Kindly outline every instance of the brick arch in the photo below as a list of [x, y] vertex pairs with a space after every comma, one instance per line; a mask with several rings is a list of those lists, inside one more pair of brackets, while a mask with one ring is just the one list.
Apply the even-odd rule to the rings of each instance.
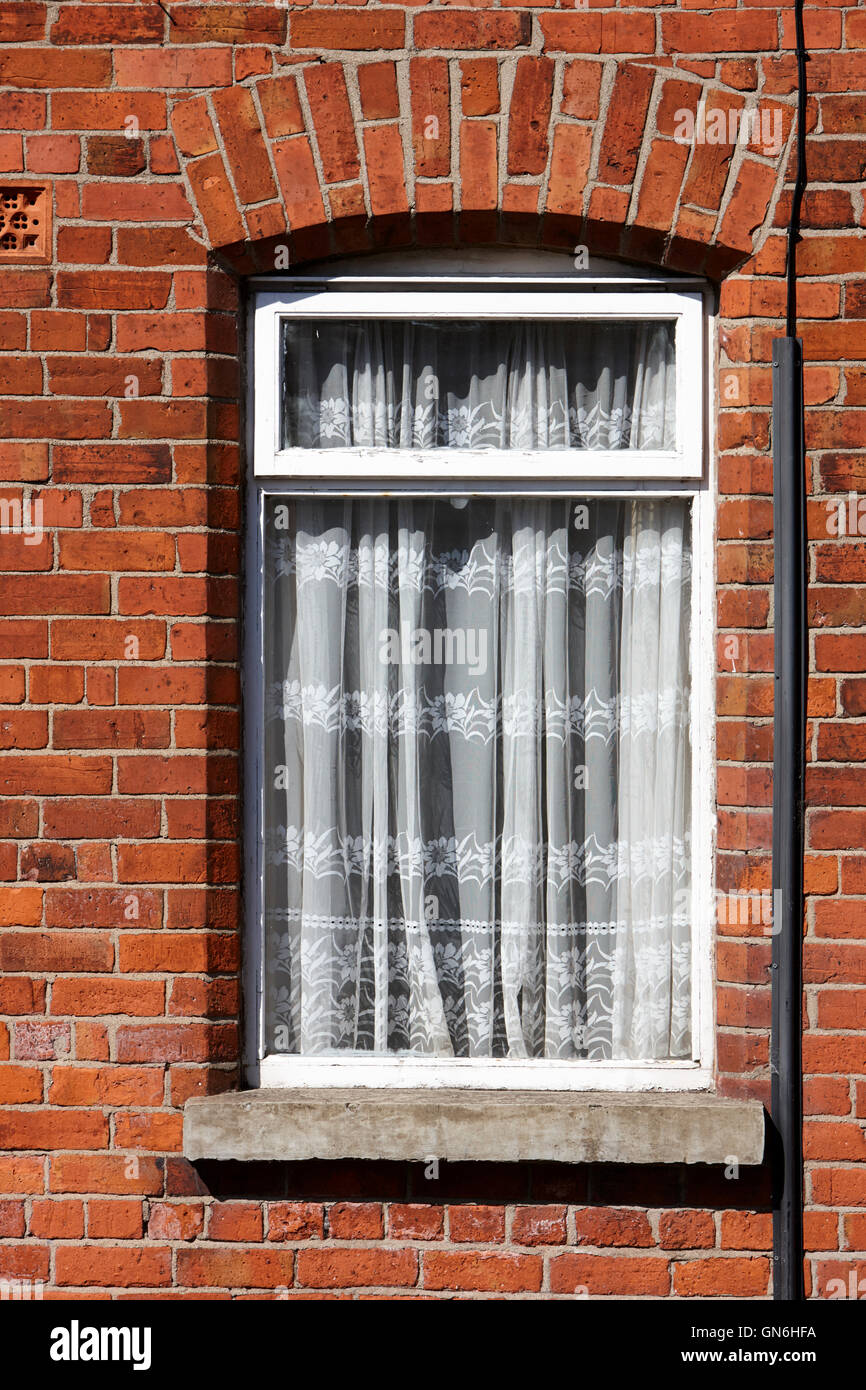
[[[751, 256], [769, 222], [786, 173], [793, 116], [791, 101], [760, 99], [683, 69], [643, 62], [555, 56], [475, 59], [460, 66], [459, 91], [450, 90], [453, 67], [445, 57], [298, 63], [293, 71], [207, 92], [174, 104], [172, 126], [182, 168], [209, 247], [241, 273], [272, 271], [301, 261], [400, 245], [509, 244], [568, 250], [582, 243], [593, 253], [721, 278]], [[721, 113], [729, 135], [721, 142], [683, 140], [683, 123], [703, 110]], [[779, 150], [763, 146], [760, 131], [747, 144], [729, 137], [757, 113], [781, 138]]]

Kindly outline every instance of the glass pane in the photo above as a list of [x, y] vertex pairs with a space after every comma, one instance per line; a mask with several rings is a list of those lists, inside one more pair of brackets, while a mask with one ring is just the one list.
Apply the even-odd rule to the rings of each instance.
[[688, 500], [522, 499], [265, 500], [265, 898], [267, 1051], [489, 1058], [661, 1058], [690, 1056], [689, 713], [690, 512]]
[[282, 447], [341, 448], [672, 450], [676, 447], [674, 325], [673, 321], [453, 321], [291, 319], [283, 320]]

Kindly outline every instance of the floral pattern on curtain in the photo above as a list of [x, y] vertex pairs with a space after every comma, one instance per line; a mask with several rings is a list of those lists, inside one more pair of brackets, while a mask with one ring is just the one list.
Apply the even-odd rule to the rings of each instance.
[[691, 1056], [689, 677], [690, 511], [687, 499], [516, 499], [294, 500], [270, 497], [265, 503], [266, 767], [265, 822], [266, 1011], [272, 1050], [477, 1058], [652, 1059]]

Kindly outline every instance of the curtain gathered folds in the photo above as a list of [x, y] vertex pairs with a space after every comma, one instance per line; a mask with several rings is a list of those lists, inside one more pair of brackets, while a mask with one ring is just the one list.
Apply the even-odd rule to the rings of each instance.
[[691, 1056], [689, 888], [689, 503], [683, 499], [515, 499], [291, 500], [271, 497], [265, 502], [266, 792], [265, 882], [267, 1010], [271, 1049], [309, 1054], [358, 1052], [468, 1058], [651, 1059]]
[[[689, 499], [368, 497], [296, 499], [272, 495], [264, 500], [265, 694], [264, 892], [267, 1052], [483, 1059], [662, 1059], [691, 1057], [689, 639], [691, 539]], [[283, 444], [309, 448], [666, 449], [676, 438], [673, 330], [668, 323], [322, 321], [284, 324]]]
[[455, 321], [288, 319], [283, 324], [283, 447], [331, 448], [671, 450], [674, 446], [676, 404], [674, 330], [672, 321]]

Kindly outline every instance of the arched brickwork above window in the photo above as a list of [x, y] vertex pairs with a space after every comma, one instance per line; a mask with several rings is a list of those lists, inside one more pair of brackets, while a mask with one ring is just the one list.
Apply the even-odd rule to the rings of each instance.
[[[451, 91], [449, 59], [435, 56], [399, 60], [300, 62], [290, 71], [177, 102], [171, 118], [179, 155], [209, 246], [241, 272], [271, 271], [304, 260], [401, 245], [508, 244], [567, 249], [584, 244], [591, 254], [618, 256], [720, 278], [749, 258], [769, 223], [788, 165], [793, 111], [790, 99], [760, 99], [691, 72], [651, 62], [552, 55], [481, 59], [462, 65], [459, 92]], [[705, 138], [689, 139], [691, 122]]]

